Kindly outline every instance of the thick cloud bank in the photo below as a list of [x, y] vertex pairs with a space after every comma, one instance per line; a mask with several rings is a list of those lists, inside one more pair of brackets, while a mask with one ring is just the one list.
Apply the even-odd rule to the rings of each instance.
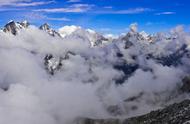
[[[79, 32], [75, 35], [60, 37], [54, 37], [32, 25], [25, 29], [21, 29], [16, 36], [9, 33], [0, 32], [0, 101], [0, 124], [73, 124], [80, 117], [106, 118], [115, 116], [126, 117], [142, 114], [161, 107], [173, 102], [183, 99], [187, 95], [178, 93], [178, 88], [180, 87], [182, 78], [189, 74], [190, 59], [188, 55], [190, 46], [190, 34], [183, 31], [182, 27], [178, 27], [166, 34], [160, 33], [150, 38], [145, 38], [137, 32], [137, 28], [135, 23], [130, 31], [126, 36], [122, 36], [100, 47], [91, 47], [88, 39], [81, 38]], [[46, 55], [50, 54], [56, 59], [64, 58], [69, 51], [74, 54], [68, 54], [67, 58], [61, 60], [61, 67], [51, 75], [47, 70], [44, 64], [44, 59]], [[183, 49], [184, 44], [186, 47]]]

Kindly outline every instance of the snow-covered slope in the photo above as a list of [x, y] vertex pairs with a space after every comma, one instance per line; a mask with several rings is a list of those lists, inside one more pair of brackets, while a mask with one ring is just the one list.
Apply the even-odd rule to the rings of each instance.
[[20, 22], [16, 22], [12, 20], [10, 21], [4, 26], [3, 31], [6, 32], [13, 33], [11, 34], [16, 35], [19, 31], [20, 30], [28, 27], [29, 25], [30, 24], [26, 21]]
[[74, 37], [82, 39], [89, 41], [92, 47], [96, 46], [100, 46], [104, 44], [109, 40], [107, 39], [103, 36], [104, 35], [99, 34], [96, 32], [90, 29], [84, 29], [78, 26], [71, 25], [73, 26], [65, 26], [59, 29], [59, 33], [60, 33], [62, 37]]
[[72, 25], [70, 26], [65, 26], [61, 28], [58, 30], [62, 37], [64, 37], [70, 35], [77, 30], [81, 29], [81, 27]]
[[56, 31], [52, 29], [49, 25], [49, 24], [46, 23], [42, 25], [39, 27], [39, 29], [44, 31], [48, 33], [50, 35], [55, 37], [56, 36], [60, 37], [61, 35]]

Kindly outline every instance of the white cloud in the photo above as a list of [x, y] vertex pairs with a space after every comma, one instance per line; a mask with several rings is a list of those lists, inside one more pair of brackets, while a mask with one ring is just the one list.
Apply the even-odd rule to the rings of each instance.
[[44, 5], [54, 3], [54, 1], [45, 1], [47, 2], [41, 1], [43, 2], [29, 2], [25, 3], [27, 2], [23, 3], [19, 3], [11, 4], [11, 6], [19, 7], [23, 7], [34, 6]]
[[74, 4], [68, 7], [62, 8], [53, 8], [49, 9], [51, 8], [45, 9], [39, 9], [33, 11], [41, 12], [56, 13], [80, 13], [85, 12], [89, 10], [93, 7], [93, 5], [85, 4]]
[[24, 8], [0, 8], [0, 12], [9, 11], [18, 11], [27, 10]]
[[34, 2], [31, 0], [1, 0], [0, 2], [0, 6], [7, 6], [22, 7], [35, 6], [44, 5], [56, 2], [54, 1], [44, 1]]
[[13, 4], [12, 3], [25, 2], [30, 2], [32, 0], [1, 0], [0, 2], [0, 6], [9, 5]]
[[152, 11], [153, 10], [149, 8], [130, 8], [132, 9], [120, 10], [114, 10], [106, 11], [108, 10], [101, 11], [97, 11], [94, 13], [103, 14], [136, 14], [148, 12]]
[[102, 8], [108, 9], [112, 9], [114, 7], [110, 6], [106, 6]]
[[153, 22], [149, 21], [145, 23], [145, 26], [151, 26], [160, 25], [164, 25], [166, 23], [162, 21], [163, 22]]
[[69, 0], [66, 2], [72, 3], [81, 2], [81, 0]]
[[[14, 36], [8, 33], [0, 32], [0, 100], [0, 124], [73, 124], [75, 120], [79, 117], [106, 118], [111, 118], [110, 114], [105, 110], [109, 107], [114, 105], [126, 111], [123, 115], [117, 117], [124, 117], [133, 116], [139, 114], [143, 114], [157, 108], [165, 106], [167, 101], [172, 102], [173, 90], [176, 91], [176, 86], [184, 75], [183, 68], [180, 66], [176, 67], [170, 66], [163, 66], [152, 60], [148, 60], [144, 55], [147, 52], [158, 52], [162, 51], [165, 55], [167, 52], [166, 46], [170, 45], [174, 42], [185, 42], [189, 43], [190, 36], [184, 32], [182, 27], [178, 27], [171, 32], [178, 35], [177, 39], [168, 42], [160, 40], [154, 44], [148, 44], [140, 40], [134, 40], [134, 46], [128, 49], [124, 49], [121, 42], [115, 42], [107, 46], [98, 48], [89, 48], [89, 42], [79, 36], [64, 38], [53, 37], [33, 26], [29, 26], [29, 28], [19, 30], [18, 35]], [[145, 69], [137, 69], [134, 74], [128, 78], [123, 85], [115, 85], [114, 78], [123, 75], [123, 73], [113, 68], [112, 62], [119, 58], [114, 58], [117, 47], [125, 55], [122, 59], [128, 61], [129, 54], [137, 56], [137, 63]], [[44, 58], [47, 53], [51, 53], [58, 57], [63, 57], [67, 51], [72, 51], [78, 55], [72, 55], [67, 59], [62, 61], [62, 67], [55, 75], [51, 76], [46, 72], [44, 65]], [[130, 102], [123, 102], [128, 98], [136, 96], [142, 93], [144, 94], [138, 98]], [[131, 25], [134, 31], [137, 30], [136, 24]], [[7, 91], [1, 89], [5, 86], [9, 87]], [[172, 47], [176, 48], [177, 46], [173, 44]], [[157, 46], [165, 49], [158, 49]], [[136, 106], [136, 110], [132, 109]], [[189, 59], [187, 61], [189, 64]]]
[[151, 9], [147, 8], [136, 8], [132, 9], [124, 10], [116, 11], [115, 14], [135, 14], [142, 13], [150, 11], [153, 11]]
[[[94, 9], [92, 9], [94, 10], [89, 12], [89, 10], [93, 10], [91, 9], [95, 6], [94, 5], [88, 4], [74, 4], [68, 7], [62, 8], [60, 8], [47, 9], [43, 9], [33, 10], [35, 11], [42, 12], [57, 13], [78, 13], [87, 12], [91, 13], [104, 14], [136, 14], [148, 12], [152, 11], [152, 9], [146, 8], [135, 8], [124, 10], [105, 10], [101, 11]], [[110, 9], [113, 7], [108, 6], [110, 7], [104, 7], [104, 9]]]
[[23, 17], [27, 19], [28, 20], [32, 20], [30, 19], [35, 20], [37, 19], [38, 20], [47, 20], [62, 21], [72, 21], [68, 18], [64, 17], [50, 17], [46, 15], [40, 13], [30, 12], [31, 13], [26, 13], [22, 14], [25, 16]]
[[50, 17], [45, 18], [48, 20], [61, 21], [71, 21], [69, 18], [61, 17], [62, 18]]
[[109, 28], [101, 28], [100, 31], [111, 31], [113, 29]]
[[138, 23], [132, 23], [130, 26], [130, 31], [135, 32], [139, 31], [138, 30]]
[[159, 13], [154, 14], [156, 15], [173, 15], [177, 13], [175, 12], [163, 12]]

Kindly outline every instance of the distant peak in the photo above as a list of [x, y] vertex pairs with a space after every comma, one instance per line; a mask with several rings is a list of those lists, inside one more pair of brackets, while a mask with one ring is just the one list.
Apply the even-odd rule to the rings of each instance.
[[44, 31], [48, 33], [48, 34], [52, 36], [56, 36], [61, 37], [59, 33], [53, 29], [52, 29], [48, 23], [45, 23], [39, 27], [39, 29]]
[[132, 23], [130, 26], [130, 31], [135, 33], [136, 32], [138, 31], [138, 24], [136, 23]]
[[29, 25], [30, 24], [26, 21], [20, 22], [16, 22], [12, 20], [10, 20], [4, 27], [3, 31], [5, 32], [9, 32], [13, 34], [14, 35], [16, 35], [19, 31], [21, 29], [27, 28]]
[[23, 21], [19, 24], [21, 25], [25, 28], [26, 28], [31, 24], [26, 20]]
[[95, 34], [96, 32], [94, 30], [90, 29], [86, 29], [86, 31], [88, 31], [90, 33]]
[[41, 28], [39, 29], [44, 30], [50, 30], [51, 27], [50, 26], [48, 23], [45, 23], [39, 27]]
[[60, 33], [62, 37], [64, 37], [71, 34], [76, 31], [82, 28], [79, 26], [72, 25], [70, 26], [65, 26], [59, 29], [59, 33]]
[[47, 23], [45, 23], [41, 26], [49, 26], [49, 27], [51, 26]]
[[26, 20], [22, 21], [22, 23], [27, 24], [28, 22], [29, 21]]
[[8, 23], [13, 23], [14, 21], [15, 20], [12, 20], [8, 21]]
[[46, 26], [50, 27], [50, 24], [46, 23], [45, 23], [40, 26]]

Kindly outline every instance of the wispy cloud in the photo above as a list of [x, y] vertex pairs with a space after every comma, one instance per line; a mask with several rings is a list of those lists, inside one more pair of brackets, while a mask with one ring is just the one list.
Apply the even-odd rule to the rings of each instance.
[[[95, 5], [89, 4], [74, 4], [68, 7], [60, 8], [56, 8], [40, 9], [35, 10], [33, 11], [40, 12], [57, 13], [81, 13], [86, 12], [90, 13], [105, 14], [136, 14], [152, 11], [152, 9], [148, 8], [134, 8], [123, 10], [112, 10], [112, 7], [111, 6], [103, 7], [104, 10], [99, 11], [96, 7]], [[94, 7], [96, 9], [91, 9]]]
[[69, 0], [66, 2], [72, 3], [81, 2], [81, 0]]
[[102, 8], [108, 9], [112, 9], [114, 7], [110, 6], [105, 6]]
[[0, 12], [4, 12], [13, 11], [22, 11], [27, 9], [24, 8], [0, 8]]
[[29, 2], [15, 3], [11, 4], [11, 6], [19, 7], [23, 7], [34, 6], [46, 5], [47, 4], [55, 3], [55, 1], [44, 1], [40, 2]]
[[146, 26], [150, 26], [161, 25], [165, 25], [166, 23], [162, 21], [154, 22], [148, 21], [150, 22], [146, 22], [145, 25]]
[[72, 21], [68, 18], [64, 17], [50, 17], [46, 15], [39, 13], [29, 12], [31, 13], [26, 13], [24, 14], [24, 18], [31, 20], [47, 20], [60, 21]]
[[34, 2], [31, 0], [1, 0], [0, 2], [0, 6], [7, 6], [22, 7], [37, 6], [49, 4], [56, 2], [54, 1], [42, 1]]
[[12, 3], [25, 2], [30, 2], [30, 0], [0, 0], [0, 6], [5, 6], [13, 4]]
[[163, 12], [159, 13], [154, 14], [156, 15], [173, 15], [177, 13], [175, 12]]
[[135, 8], [126, 10], [115, 11], [115, 14], [135, 14], [147, 12], [152, 11], [152, 9], [148, 8]]
[[102, 14], [136, 14], [148, 12], [152, 11], [152, 9], [148, 8], [130, 8], [132, 9], [120, 10], [109, 10], [111, 11], [105, 10], [101, 11], [97, 11], [97, 13]]
[[74, 4], [68, 7], [62, 8], [55, 8], [41, 9], [33, 10], [37, 12], [41, 12], [56, 13], [80, 13], [85, 12], [89, 10], [93, 7], [93, 5], [87, 4]]
[[59, 18], [51, 17], [46, 17], [47, 20], [60, 21], [71, 21], [71, 19], [63, 17]]
[[100, 31], [107, 32], [107, 31], [111, 31], [111, 28], [100, 28]]

